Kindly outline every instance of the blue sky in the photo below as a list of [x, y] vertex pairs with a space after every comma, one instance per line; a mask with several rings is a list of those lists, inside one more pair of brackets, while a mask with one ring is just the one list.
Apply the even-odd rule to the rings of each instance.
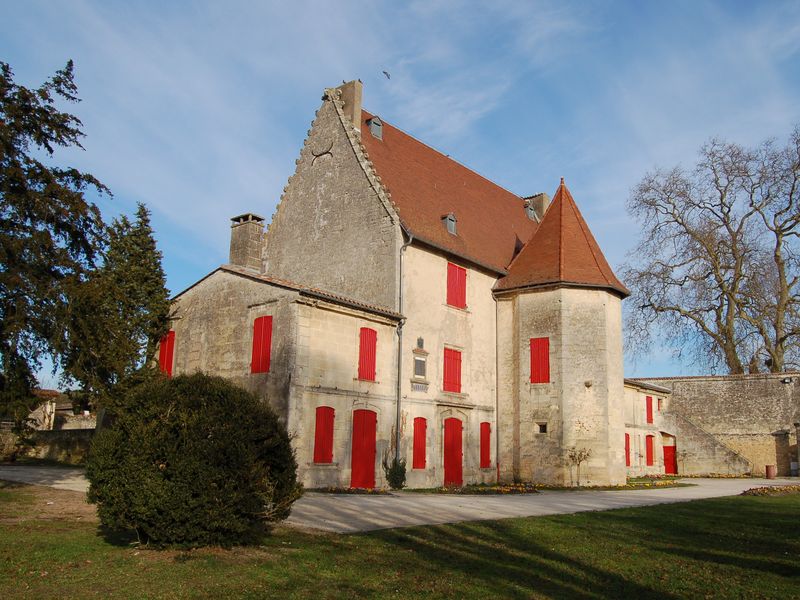
[[[106, 217], [132, 212], [138, 200], [150, 206], [171, 290], [176, 293], [228, 258], [229, 217], [249, 210], [270, 218], [325, 88], [358, 77], [365, 83], [364, 107], [518, 194], [553, 193], [563, 175], [612, 266], [619, 267], [637, 239], [637, 229], [624, 210], [630, 189], [654, 166], [693, 165], [699, 146], [713, 135], [750, 145], [769, 137], [783, 139], [800, 119], [800, 2], [504, 2], [309, 2], [27, 2], [4, 2], [0, 60], [11, 63], [19, 84], [36, 86], [72, 57], [83, 102], [69, 108], [84, 121], [86, 152], [62, 152], [56, 161], [90, 171], [112, 189], [115, 198], [100, 203]], [[625, 368], [628, 376], [664, 375], [695, 372], [664, 349]]]

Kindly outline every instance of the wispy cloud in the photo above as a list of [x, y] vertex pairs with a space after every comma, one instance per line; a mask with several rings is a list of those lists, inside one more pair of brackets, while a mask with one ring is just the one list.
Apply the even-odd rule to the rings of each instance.
[[290, 173], [323, 88], [358, 76], [365, 82], [365, 105], [395, 124], [519, 193], [554, 191], [560, 176], [565, 176], [610, 262], [617, 265], [636, 240], [636, 230], [623, 209], [628, 192], [644, 173], [656, 165], [691, 164], [701, 143], [714, 134], [747, 144], [784, 132], [800, 119], [800, 5], [794, 2], [728, 4], [682, 2], [627, 5], [553, 1], [472, 3], [453, 0], [420, 0], [409, 3], [299, 1], [288, 3], [213, 2], [148, 4], [78, 0], [61, 4], [35, 0], [5, 5], [0, 54], [14, 65], [19, 82], [35, 85], [73, 57], [83, 103], [75, 109], [85, 122], [87, 152], [67, 155], [68, 161], [95, 174], [115, 191], [115, 200], [102, 206], [108, 214], [130, 210], [138, 199], [152, 207], [172, 289], [181, 289], [227, 258], [228, 217], [247, 210], [270, 216]]

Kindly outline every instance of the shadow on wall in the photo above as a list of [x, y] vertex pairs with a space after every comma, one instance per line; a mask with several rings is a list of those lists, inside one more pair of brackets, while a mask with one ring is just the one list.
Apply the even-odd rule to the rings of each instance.
[[773, 434], [775, 445], [775, 453], [777, 465], [777, 474], [780, 476], [787, 476], [791, 474], [792, 450], [792, 445], [790, 445], [789, 431], [778, 431]]

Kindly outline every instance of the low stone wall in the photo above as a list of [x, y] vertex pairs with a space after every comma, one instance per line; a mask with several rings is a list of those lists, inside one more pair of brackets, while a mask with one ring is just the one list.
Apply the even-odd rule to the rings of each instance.
[[[800, 373], [780, 373], [728, 376], [678, 377], [642, 380], [671, 389], [668, 412], [684, 418], [715, 438], [721, 444], [750, 461], [753, 475], [764, 475], [766, 465], [777, 465], [778, 475], [785, 476], [796, 473], [798, 464], [796, 423], [800, 421]], [[728, 467], [724, 459], [726, 453], [720, 453], [717, 464], [706, 463], [705, 468], [723, 474]], [[687, 447], [688, 438], [682, 442], [679, 433], [677, 444], [690, 452], [711, 456], [701, 447]]]
[[[94, 429], [71, 429], [69, 430], [50, 430], [36, 431], [31, 435], [34, 445], [25, 451], [25, 456], [56, 461], [66, 464], [83, 464], [86, 459], [94, 433]], [[17, 437], [13, 433], [2, 431], [0, 435], [0, 460], [8, 460], [14, 452]]]

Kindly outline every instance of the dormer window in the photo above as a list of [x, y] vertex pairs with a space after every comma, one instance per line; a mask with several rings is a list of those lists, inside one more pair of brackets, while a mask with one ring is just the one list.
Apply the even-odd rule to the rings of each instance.
[[375, 117], [370, 118], [367, 122], [370, 132], [372, 136], [382, 141], [382, 130], [383, 126], [382, 122], [379, 117], [375, 116]]
[[456, 218], [453, 213], [449, 213], [442, 217], [442, 221], [447, 229], [448, 233], [453, 235], [457, 235], [456, 226]]

